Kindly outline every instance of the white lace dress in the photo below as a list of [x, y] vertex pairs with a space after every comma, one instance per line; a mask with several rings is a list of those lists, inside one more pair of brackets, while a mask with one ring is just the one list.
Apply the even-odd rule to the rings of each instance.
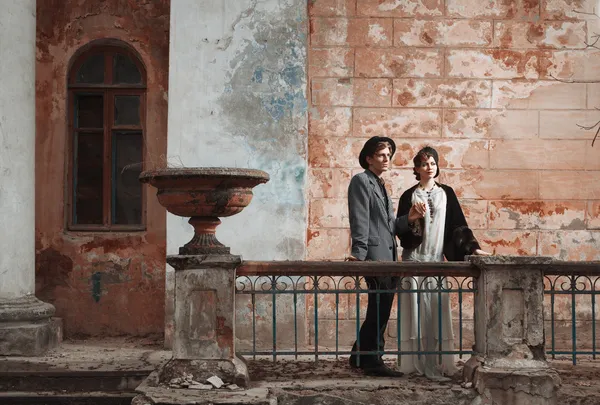
[[[400, 328], [400, 351], [439, 351], [440, 345], [440, 330], [439, 326], [440, 306], [441, 300], [441, 347], [443, 351], [454, 351], [454, 338], [451, 311], [448, 292], [440, 294], [436, 291], [415, 293], [400, 293], [401, 312], [399, 316]], [[431, 191], [427, 192], [419, 187], [414, 190], [411, 203], [422, 202], [428, 206], [424, 219], [423, 242], [415, 249], [405, 249], [402, 254], [402, 261], [433, 262], [443, 261], [443, 245], [447, 199], [446, 194], [442, 188], [436, 185]], [[400, 366], [401, 371], [405, 373], [417, 372], [434, 380], [445, 380], [445, 376], [454, 374], [457, 370], [454, 355], [441, 355], [441, 362], [438, 354], [419, 355], [401, 355]], [[430, 288], [435, 291], [436, 282], [433, 278], [414, 277], [403, 279], [401, 290], [421, 290]], [[447, 288], [447, 283], [444, 279], [443, 288]]]

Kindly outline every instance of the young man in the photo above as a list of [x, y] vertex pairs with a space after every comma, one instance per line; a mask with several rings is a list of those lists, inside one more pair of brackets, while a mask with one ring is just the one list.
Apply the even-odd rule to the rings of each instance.
[[[391, 138], [375, 136], [369, 139], [364, 145], [359, 156], [359, 162], [365, 171], [354, 176], [351, 180], [348, 191], [349, 216], [352, 242], [351, 256], [347, 260], [356, 261], [397, 261], [397, 246], [395, 238], [395, 216], [392, 202], [385, 188], [382, 174], [390, 169], [390, 161], [396, 149], [395, 144]], [[350, 365], [354, 368], [360, 367], [368, 375], [392, 377], [400, 376], [403, 374], [387, 367], [382, 361], [381, 354], [384, 349], [384, 334], [389, 318], [395, 293], [391, 292], [369, 292], [368, 297], [368, 305], [365, 319], [360, 330], [359, 339], [354, 343], [352, 351], [371, 352], [379, 351], [379, 354], [351, 354]], [[393, 277], [367, 277], [364, 278], [370, 290], [395, 290], [397, 279]]]

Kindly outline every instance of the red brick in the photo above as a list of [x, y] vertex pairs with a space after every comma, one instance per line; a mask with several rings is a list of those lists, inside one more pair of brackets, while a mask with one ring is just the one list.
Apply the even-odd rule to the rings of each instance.
[[600, 174], [598, 171], [594, 172], [584, 171], [544, 171], [540, 176], [540, 198], [546, 200], [600, 200], [600, 181], [594, 180], [600, 178]]
[[452, 77], [483, 78], [505, 79], [522, 78], [534, 79], [539, 76], [539, 68], [538, 63], [540, 59], [540, 54], [536, 51], [518, 51], [493, 49], [491, 50], [449, 50], [447, 57], [447, 76]]
[[310, 48], [309, 65], [309, 73], [310, 77], [320, 76], [341, 77], [350, 77], [354, 75], [354, 49], [350, 48]]
[[494, 46], [504, 48], [548, 48], [559, 49], [563, 48], [582, 49], [586, 47], [586, 22], [570, 22], [558, 21], [535, 23], [531, 22], [503, 21], [495, 23], [495, 31]]
[[390, 137], [394, 139], [402, 137], [438, 137], [440, 133], [440, 129], [441, 111], [433, 109], [407, 109], [385, 108], [356, 108], [354, 112], [353, 135], [356, 137], [370, 137], [376, 135]]
[[312, 87], [311, 85], [312, 105], [318, 105], [341, 106], [352, 106], [354, 101], [353, 84], [352, 79], [342, 78], [338, 79], [332, 78], [313, 78], [311, 81]]
[[357, 13], [360, 15], [386, 17], [403, 17], [426, 16], [441, 16], [443, 13], [443, 0], [404, 0], [400, 1], [394, 0], [357, 0]]
[[488, 0], [484, 1], [462, 0], [447, 0], [446, 4], [448, 16], [462, 18], [484, 18], [511, 19], [516, 17], [525, 18], [530, 18], [534, 19], [539, 16], [539, 0]]
[[465, 46], [474, 47], [491, 45], [492, 39], [492, 23], [487, 21], [467, 20], [426, 20], [398, 19], [394, 21], [394, 45], [399, 46], [418, 46], [422, 47], [439, 46]]
[[443, 141], [434, 141], [413, 140], [409, 141], [397, 142], [397, 152], [393, 159], [393, 163], [397, 167], [413, 168], [413, 159], [419, 150], [425, 146], [432, 146], [438, 151], [439, 157], [439, 164], [441, 169], [450, 168], [487, 168], [489, 160], [488, 155], [488, 141], [482, 141], [461, 140]]
[[455, 110], [449, 109], [444, 111], [443, 137], [456, 138], [490, 138], [499, 139], [510, 138], [521, 139], [538, 138], [538, 111], [522, 110], [489, 110], [485, 109], [477, 110]]
[[490, 151], [490, 167], [493, 169], [551, 169], [576, 170], [585, 168], [585, 152], [587, 147], [585, 141], [573, 140], [551, 140], [534, 139], [530, 140], [501, 140], [493, 141]]
[[588, 50], [549, 51], [547, 51], [541, 61], [541, 77], [548, 79], [555, 80], [555, 78], [568, 81], [600, 81], [600, 50]]
[[600, 108], [600, 82], [598, 83], [591, 83], [587, 84], [587, 99], [586, 103], [588, 109], [596, 109]]
[[595, 20], [598, 18], [595, 14], [598, 10], [597, 0], [541, 0], [542, 19], [555, 20]]
[[586, 85], [582, 83], [563, 83], [555, 81], [524, 81], [520, 80], [506, 81], [499, 80], [493, 82], [493, 93], [492, 108], [533, 109], [584, 109], [586, 105]]
[[389, 79], [359, 79], [357, 78], [353, 80], [354, 96], [354, 105], [357, 106], [380, 107], [387, 107], [391, 106], [392, 100], [392, 81]]
[[[309, 182], [308, 195], [309, 198], [347, 198], [347, 189], [352, 176], [352, 170], [344, 168], [310, 168], [308, 172], [308, 184]], [[353, 161], [358, 161], [357, 156]]]
[[549, 230], [554, 229], [584, 229], [585, 225], [584, 221], [585, 213], [585, 202], [581, 201], [537, 201], [491, 201], [489, 209], [489, 227], [492, 229], [524, 229], [528, 230], [539, 229]]
[[[320, 279], [320, 288], [324, 291], [319, 291], [317, 297], [319, 329], [319, 342], [323, 344], [331, 340], [335, 343], [335, 331], [326, 331], [321, 325], [324, 321], [329, 320], [335, 321], [336, 315], [340, 321], [348, 318], [348, 306], [349, 294], [338, 294], [336, 303], [336, 297], [335, 293], [327, 294], [326, 291], [335, 289], [340, 282], [338, 277], [333, 277], [325, 276]], [[309, 318], [308, 321], [314, 327], [314, 294], [306, 294], [306, 312]], [[334, 336], [328, 336], [331, 332]], [[334, 327], [335, 330], [335, 322]]]
[[540, 232], [539, 237], [539, 255], [551, 256], [561, 260], [578, 261], [587, 261], [600, 260], [600, 232], [596, 231], [552, 231], [548, 232]]
[[377, 46], [382, 47], [391, 46], [393, 41], [393, 23], [390, 19], [370, 18], [313, 18], [311, 21], [311, 46]]
[[538, 173], [534, 171], [504, 170], [442, 170], [442, 182], [453, 186], [458, 196], [464, 198], [486, 199], [490, 200], [499, 199], [538, 199]]
[[393, 106], [402, 107], [456, 107], [489, 108], [491, 101], [491, 82], [480, 80], [463, 80], [455, 79], [451, 80], [435, 79], [428, 80], [406, 79], [395, 79], [393, 83], [394, 87], [393, 102]]
[[540, 111], [540, 137], [552, 139], [580, 139], [589, 140], [593, 138], [593, 133], [580, 128], [578, 125], [587, 126], [591, 126], [599, 121], [600, 117], [597, 111], [583, 110], [570, 110], [562, 111], [553, 110], [551, 111]]
[[356, 75], [363, 77], [441, 77], [443, 66], [443, 53], [439, 50], [427, 50], [411, 48], [399, 49], [384, 49], [362, 48], [356, 50]]
[[482, 249], [490, 253], [502, 255], [518, 255], [531, 256], [537, 254], [537, 233], [530, 231], [509, 231], [487, 230], [488, 231], [475, 230], [474, 233], [480, 244]]
[[336, 137], [343, 137], [350, 136], [352, 124], [352, 113], [351, 108], [343, 107], [314, 107], [309, 109], [309, 132], [310, 136], [320, 136], [327, 137], [331, 136]]
[[312, 0], [308, 2], [308, 11], [310, 16], [322, 16], [326, 17], [341, 16], [345, 16], [347, 17], [355, 15], [356, 7], [356, 0]]
[[319, 230], [307, 229], [307, 260], [344, 260], [350, 253], [350, 233], [349, 229], [317, 229]]
[[471, 229], [487, 229], [488, 227], [487, 213], [488, 207], [488, 202], [484, 200], [466, 199], [460, 199], [460, 203], [468, 224]]
[[600, 201], [588, 201], [587, 206], [587, 211], [586, 215], [587, 221], [587, 229], [600, 230]]
[[322, 199], [314, 199], [309, 202], [309, 228], [313, 229], [324, 228], [349, 228], [347, 199], [343, 198], [338, 199], [328, 198]]
[[[386, 182], [386, 186], [390, 185], [389, 186], [388, 191], [393, 199], [399, 199], [403, 192], [417, 183], [412, 169], [393, 169], [385, 175]], [[393, 203], [395, 208], [394, 212], [397, 212], [398, 204], [397, 200]]]
[[349, 167], [350, 168], [359, 166], [357, 158], [364, 143], [364, 139], [320, 137], [313, 136], [308, 139], [308, 162], [310, 167], [335, 168]]

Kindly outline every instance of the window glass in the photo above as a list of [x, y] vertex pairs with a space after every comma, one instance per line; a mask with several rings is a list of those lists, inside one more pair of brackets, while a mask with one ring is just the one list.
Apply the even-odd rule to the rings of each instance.
[[114, 55], [113, 62], [113, 84], [142, 84], [141, 74], [136, 65], [129, 56], [118, 53]]
[[74, 224], [103, 224], [103, 137], [102, 133], [75, 133], [75, 160], [74, 187]]
[[104, 100], [102, 95], [77, 94], [75, 102], [76, 116], [75, 128], [103, 128], [103, 122], [104, 120], [103, 113], [104, 105], [103, 107]]
[[142, 164], [143, 138], [141, 132], [125, 131], [115, 131], [112, 137], [113, 154], [112, 193], [113, 200], [112, 221], [113, 224], [138, 224], [142, 222], [142, 186], [138, 179], [141, 172]]
[[101, 84], [104, 83], [104, 56], [101, 52], [90, 56], [84, 62], [79, 69], [76, 75], [75, 79], [76, 83], [97, 84]]
[[140, 96], [115, 96], [114, 105], [114, 125], [140, 125]]

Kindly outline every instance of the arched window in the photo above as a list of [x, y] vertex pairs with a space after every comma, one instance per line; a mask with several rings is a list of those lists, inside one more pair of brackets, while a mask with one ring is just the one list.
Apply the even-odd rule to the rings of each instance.
[[68, 80], [69, 114], [71, 155], [69, 175], [70, 188], [68, 225], [70, 230], [108, 231], [131, 230], [144, 230], [144, 216], [142, 188], [138, 178], [143, 166], [144, 144], [146, 76], [144, 67], [137, 56], [126, 47], [111, 45], [92, 46], [75, 59], [70, 70]]

